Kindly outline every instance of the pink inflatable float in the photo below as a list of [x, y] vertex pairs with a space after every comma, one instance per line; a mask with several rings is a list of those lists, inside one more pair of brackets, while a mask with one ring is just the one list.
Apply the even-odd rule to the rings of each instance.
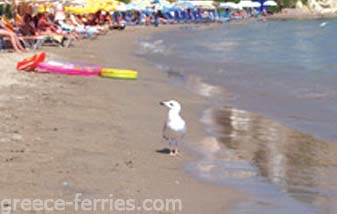
[[37, 70], [44, 72], [61, 74], [74, 75], [91, 76], [95, 76], [99, 75], [101, 68], [100, 66], [91, 64], [81, 63], [62, 62], [60, 61], [48, 61], [46, 62], [42, 62], [37, 65]]

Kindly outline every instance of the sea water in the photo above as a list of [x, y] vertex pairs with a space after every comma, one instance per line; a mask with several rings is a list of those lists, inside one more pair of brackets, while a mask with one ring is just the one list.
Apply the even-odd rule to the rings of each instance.
[[141, 48], [139, 52], [183, 86], [208, 98], [210, 105], [201, 118], [210, 136], [204, 139], [199, 146], [203, 158], [186, 166], [189, 172], [205, 180], [234, 187], [249, 194], [251, 199], [237, 205], [232, 213], [337, 213], [337, 207], [335, 203], [337, 199], [337, 130], [337, 20], [268, 21], [250, 20], [248, 21], [196, 26], [189, 25], [181, 26], [178, 30], [160, 33], [148, 40], [140, 41]]

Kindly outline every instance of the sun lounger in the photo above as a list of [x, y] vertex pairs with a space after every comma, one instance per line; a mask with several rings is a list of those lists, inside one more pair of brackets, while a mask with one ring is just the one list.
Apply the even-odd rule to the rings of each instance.
[[38, 36], [28, 35], [30, 36], [23, 35], [16, 30], [15, 29], [8, 19], [3, 16], [0, 21], [0, 25], [4, 27], [5, 30], [15, 33], [20, 42], [23, 44], [26, 49], [35, 49], [33, 50], [40, 48], [43, 43], [44, 39], [44, 37]]
[[182, 21], [185, 23], [193, 22], [192, 21], [191, 19], [190, 21], [187, 15], [187, 12], [185, 11], [183, 11], [179, 14], [181, 14]]
[[174, 16], [175, 20], [179, 23], [182, 23], [183, 21], [183, 20], [180, 16], [180, 15], [179, 11], [174, 11]]
[[171, 14], [170, 12], [166, 12], [168, 13], [163, 13], [164, 18], [166, 19], [169, 24], [172, 24], [176, 22], [174, 18]]
[[115, 12], [112, 14], [112, 18], [115, 23], [120, 24], [118, 17], [118, 16], [117, 12]]

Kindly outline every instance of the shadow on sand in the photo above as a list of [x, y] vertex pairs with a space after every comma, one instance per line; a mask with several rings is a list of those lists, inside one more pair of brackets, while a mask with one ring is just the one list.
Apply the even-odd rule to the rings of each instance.
[[164, 154], [170, 154], [170, 149], [166, 148], [162, 148], [164, 149], [156, 150], [157, 153]]

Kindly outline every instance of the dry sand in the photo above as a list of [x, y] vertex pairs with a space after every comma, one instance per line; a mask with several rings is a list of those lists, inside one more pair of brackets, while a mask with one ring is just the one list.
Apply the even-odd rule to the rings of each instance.
[[[132, 55], [136, 47], [135, 40], [164, 29], [137, 27], [118, 32], [114, 31], [93, 41], [85, 41], [75, 42], [75, 46], [69, 49], [55, 48], [45, 48], [48, 58], [75, 61], [84, 61], [96, 63], [108, 67], [135, 69], [139, 71], [139, 81], [124, 81], [101, 78], [15, 72], [15, 62], [24, 56], [13, 53], [0, 54], [1, 62], [0, 72], [1, 76], [0, 113], [1, 120], [0, 131], [1, 150], [0, 157], [0, 183], [1, 187], [0, 198], [62, 198], [71, 201], [76, 193], [83, 193], [82, 198], [105, 198], [112, 193], [114, 198], [130, 198], [140, 200], [151, 198], [176, 198], [182, 200], [183, 210], [177, 213], [191, 214], [204, 213], [229, 213], [232, 206], [243, 196], [228, 188], [198, 181], [183, 171], [184, 164], [195, 156], [184, 147], [181, 157], [173, 158], [155, 151], [167, 147], [161, 138], [162, 125], [167, 111], [159, 105], [159, 101], [172, 98], [179, 100], [183, 106], [183, 115], [190, 126], [186, 140], [190, 145], [200, 140], [204, 133], [198, 119], [205, 101], [200, 97], [180, 88], [176, 88], [168, 84], [168, 80], [165, 75], [147, 64], [144, 60]], [[131, 213], [175, 213], [163, 211], [141, 212], [129, 212]], [[74, 213], [68, 210], [60, 213]], [[175, 26], [166, 26], [167, 30]], [[76, 213], [88, 213], [84, 211]]]

